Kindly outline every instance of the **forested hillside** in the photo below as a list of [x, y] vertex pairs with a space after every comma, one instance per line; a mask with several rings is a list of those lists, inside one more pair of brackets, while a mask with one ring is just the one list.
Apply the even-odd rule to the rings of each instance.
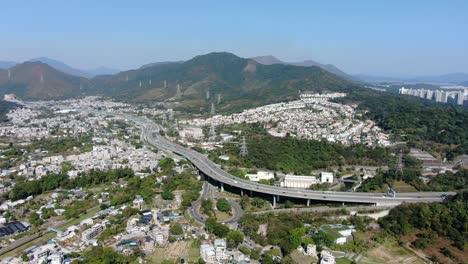
[[359, 109], [368, 110], [366, 116], [371, 119], [376, 121], [378, 125], [387, 131], [397, 136], [397, 140], [409, 141], [413, 145], [430, 150], [429, 142], [446, 145], [442, 152], [446, 152], [449, 159], [461, 154], [468, 154], [468, 111], [460, 107], [456, 107], [449, 105], [436, 103], [426, 100], [421, 100], [418, 98], [379, 92], [368, 89], [355, 89], [345, 98], [337, 101], [345, 103], [359, 103]]

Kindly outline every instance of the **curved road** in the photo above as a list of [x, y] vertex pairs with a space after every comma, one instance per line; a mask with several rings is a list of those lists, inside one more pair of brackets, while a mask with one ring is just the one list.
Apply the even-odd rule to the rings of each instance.
[[[189, 160], [201, 171], [209, 177], [220, 182], [221, 186], [225, 184], [247, 191], [273, 195], [277, 201], [282, 197], [288, 197], [309, 200], [356, 203], [373, 204], [381, 206], [392, 205], [397, 205], [405, 202], [409, 203], [422, 202], [441, 202], [441, 192], [425, 192], [403, 193], [398, 193], [396, 197], [389, 197], [382, 193], [368, 193], [320, 191], [315, 191], [303, 189], [288, 188], [265, 185], [241, 179], [229, 174], [202, 154], [173, 142], [164, 137], [160, 136], [160, 126], [149, 120], [145, 120], [142, 125], [142, 138], [149, 143], [163, 150], [170, 151], [185, 157]], [[455, 193], [446, 193], [450, 195]]]
[[[211, 184], [205, 182], [203, 189], [201, 198], [193, 203], [189, 210], [189, 211], [193, 218], [199, 222], [203, 223], [207, 220], [200, 214], [199, 210], [203, 199], [216, 199], [215, 194], [215, 190], [211, 189], [214, 188]], [[243, 214], [243, 211], [239, 204], [234, 201], [231, 199], [227, 198], [232, 207], [234, 212], [233, 217], [223, 222], [225, 224], [235, 224], [239, 221]], [[211, 194], [211, 198], [207, 196]]]

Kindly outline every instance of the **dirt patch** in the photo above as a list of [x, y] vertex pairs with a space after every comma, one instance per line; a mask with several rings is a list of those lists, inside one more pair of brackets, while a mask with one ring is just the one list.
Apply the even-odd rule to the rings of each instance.
[[312, 256], [307, 256], [301, 253], [297, 250], [294, 250], [290, 255], [291, 257], [294, 261], [294, 263], [303, 264], [317, 263], [317, 258]]
[[245, 72], [254, 73], [256, 70], [256, 64], [253, 62], [249, 62], [244, 69]]
[[418, 257], [409, 255], [398, 255], [398, 252], [396, 252], [385, 247], [381, 245], [369, 251], [367, 255], [372, 258], [374, 258], [382, 261], [388, 264], [406, 263], [410, 264], [411, 263], [422, 263], [420, 259]]
[[[417, 252], [423, 253], [426, 257], [435, 256], [439, 259], [441, 263], [468, 263], [468, 251], [464, 251], [457, 248], [453, 246], [453, 242], [446, 238], [442, 237], [437, 237], [439, 238], [434, 239], [433, 243], [428, 247], [424, 249], [416, 249], [412, 247], [411, 249]], [[401, 239], [402, 241], [410, 243], [415, 241], [418, 237], [414, 234], [410, 235], [404, 236]], [[454, 255], [453, 259], [447, 257], [440, 252], [441, 248], [446, 248]]]

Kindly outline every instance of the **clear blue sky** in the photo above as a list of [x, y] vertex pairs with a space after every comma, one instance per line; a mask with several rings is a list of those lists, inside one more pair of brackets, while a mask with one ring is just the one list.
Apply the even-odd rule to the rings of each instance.
[[90, 68], [102, 65], [124, 69], [133, 68], [149, 62], [172, 60], [185, 60], [197, 55], [215, 51], [228, 51], [243, 57], [272, 54], [285, 61], [312, 59], [324, 63], [332, 63], [350, 73], [362, 73], [396, 75], [441, 74], [452, 72], [468, 72], [468, 1], [448, 0], [431, 1], [401, 0], [337, 1], [243, 1], [205, 0], [183, 1], [77, 1], [28, 1], [3, 1], [0, 5], [0, 60], [22, 61], [33, 57], [46, 56], [63, 61], [75, 67]]

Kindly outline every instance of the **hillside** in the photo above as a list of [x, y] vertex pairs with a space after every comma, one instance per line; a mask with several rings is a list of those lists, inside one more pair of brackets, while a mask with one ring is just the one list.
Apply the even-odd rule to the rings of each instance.
[[[0, 94], [11, 93], [15, 93], [19, 98], [28, 100], [59, 99], [69, 98], [83, 94], [84, 88], [89, 85], [88, 80], [61, 72], [42, 62], [26, 62], [10, 68], [10, 77], [8, 77], [8, 70], [0, 70]], [[80, 92], [80, 84], [82, 88]]]
[[6, 115], [10, 110], [21, 106], [17, 104], [12, 102], [1, 100], [0, 101], [0, 123], [8, 121], [8, 119]]
[[306, 60], [299, 62], [284, 62], [275, 57], [271, 55], [266, 55], [268, 56], [262, 56], [252, 57], [251, 59], [261, 64], [266, 65], [280, 64], [298, 66], [308, 67], [315, 66], [323, 69], [329, 72], [339, 76], [346, 79], [353, 80], [355, 78], [347, 74], [335, 66], [331, 64], [322, 64], [312, 60]]
[[[99, 87], [99, 92], [113, 95], [118, 98], [136, 101], [147, 101], [160, 100], [173, 101], [180, 107], [199, 111], [201, 107], [207, 110], [212, 102], [215, 102], [218, 94], [222, 96], [222, 102], [216, 108], [228, 111], [233, 111], [257, 105], [289, 99], [296, 98], [299, 90], [322, 91], [328, 90], [333, 91], [347, 91], [354, 87], [353, 83], [328, 72], [318, 67], [301, 67], [277, 64], [273, 65], [263, 65], [252, 60], [241, 58], [229, 53], [221, 52], [198, 56], [188, 61], [180, 63], [159, 64], [134, 70], [123, 72], [113, 76], [99, 77], [92, 80], [95, 87]], [[206, 100], [207, 90], [210, 94], [210, 99]], [[177, 86], [180, 85], [179, 94]]]

